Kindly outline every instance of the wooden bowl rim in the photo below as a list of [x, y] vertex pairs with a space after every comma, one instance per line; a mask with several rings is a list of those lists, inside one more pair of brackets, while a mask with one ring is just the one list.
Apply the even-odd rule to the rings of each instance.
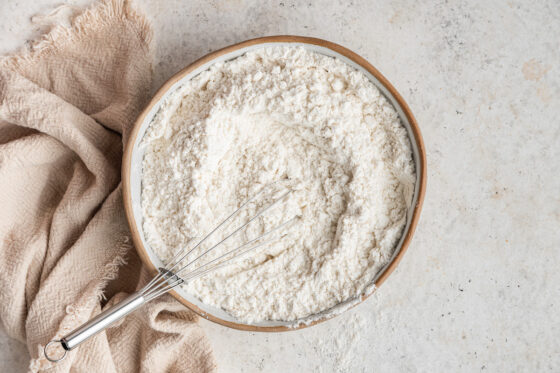
[[[402, 244], [401, 249], [375, 283], [376, 287], [380, 286], [396, 268], [406, 251], [409, 245], [419, 220], [421, 208], [424, 200], [427, 180], [425, 147], [418, 124], [409, 107], [402, 97], [389, 81], [374, 67], [362, 57], [348, 49], [337, 44], [317, 38], [287, 35], [280, 35], [257, 38], [238, 43], [212, 52], [197, 60], [175, 74], [161, 86], [135, 121], [124, 151], [122, 168], [123, 198], [125, 211], [133, 242], [139, 256], [150, 272], [155, 275], [157, 273], [157, 269], [150, 259], [143, 245], [137, 225], [133, 215], [130, 181], [132, 154], [134, 143], [144, 120], [151, 109], [176, 82], [195, 69], [222, 55], [232, 52], [238, 49], [265, 43], [302, 43], [316, 45], [330, 49], [346, 57], [370, 72], [392, 95], [398, 103], [408, 120], [415, 138], [410, 140], [416, 142], [419, 156], [419, 163], [416, 167], [420, 166], [418, 197], [413, 213], [410, 225]], [[207, 313], [188, 301], [173, 290], [169, 293], [181, 303], [202, 317], [213, 322], [235, 329], [256, 332], [276, 332], [296, 330], [314, 325], [332, 318], [338, 314], [330, 315], [306, 324], [300, 324], [294, 327], [286, 326], [259, 326], [243, 324], [228, 321]], [[357, 304], [363, 302], [371, 294], [363, 295]]]

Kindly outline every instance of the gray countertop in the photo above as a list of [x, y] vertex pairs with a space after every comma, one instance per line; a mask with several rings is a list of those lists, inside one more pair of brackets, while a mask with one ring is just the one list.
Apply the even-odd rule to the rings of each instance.
[[[554, 0], [533, 2], [521, 1], [307, 1], [175, 1], [137, 0], [137, 4], [153, 21], [155, 44], [154, 89], [176, 71], [210, 51], [243, 40], [264, 35], [289, 34], [319, 37], [344, 45], [366, 58], [392, 82], [409, 104], [420, 125], [426, 145], [428, 162], [428, 189], [421, 220], [411, 246], [396, 271], [371, 298], [346, 314], [309, 329], [277, 334], [240, 332], [201, 320], [201, 324], [211, 340], [222, 372], [349, 371], [353, 372], [448, 371], [560, 371], [560, 168], [560, 2]], [[61, 0], [21, 0], [0, 3], [0, 53], [12, 51], [42, 31], [30, 22], [30, 16], [53, 9]], [[0, 333], [0, 365], [3, 371], [17, 372], [26, 370], [28, 355], [25, 346]]]

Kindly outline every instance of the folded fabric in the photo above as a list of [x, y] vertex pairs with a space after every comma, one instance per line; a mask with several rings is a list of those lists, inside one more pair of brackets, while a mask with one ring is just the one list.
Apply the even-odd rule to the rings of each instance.
[[122, 150], [132, 123], [149, 97], [151, 81], [150, 27], [143, 16], [133, 10], [126, 1], [113, 0], [98, 3], [74, 18], [71, 27], [56, 26], [29, 50], [21, 54], [2, 58], [0, 65], [0, 318], [8, 334], [26, 343], [32, 358], [29, 371], [70, 372], [207, 372], [216, 370], [209, 342], [196, 322], [198, 317], [167, 295], [151, 303], [69, 353], [66, 359], [56, 365], [43, 358], [43, 346], [52, 338], [59, 338], [147, 282], [148, 277], [131, 243], [122, 204], [120, 173]]

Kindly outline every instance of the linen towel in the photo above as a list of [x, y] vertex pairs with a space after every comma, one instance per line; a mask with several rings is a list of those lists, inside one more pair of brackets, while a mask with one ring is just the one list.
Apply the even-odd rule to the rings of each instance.
[[125, 318], [122, 322], [84, 343], [58, 364], [49, 363], [43, 356], [43, 347], [49, 340], [60, 337], [146, 283], [149, 279], [131, 243], [122, 204], [120, 173], [123, 146], [132, 124], [149, 97], [151, 81], [150, 27], [144, 16], [133, 10], [126, 0], [105, 0], [72, 18], [70, 26], [57, 25], [29, 50], [0, 59], [0, 319], [8, 334], [26, 343], [32, 356], [29, 371], [71, 372], [209, 372], [215, 370], [215, 362], [208, 342], [198, 324], [196, 315], [166, 295]]

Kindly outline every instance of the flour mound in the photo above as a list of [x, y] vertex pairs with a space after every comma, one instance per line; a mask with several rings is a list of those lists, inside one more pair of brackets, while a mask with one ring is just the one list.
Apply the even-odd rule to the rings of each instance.
[[[143, 162], [142, 196], [143, 228], [149, 245], [164, 261], [205, 234], [248, 198], [270, 183], [279, 180], [286, 180], [296, 187], [288, 202], [267, 216], [251, 233], [260, 233], [297, 214], [300, 218], [283, 238], [265, 245], [254, 253], [216, 272], [183, 285], [186, 290], [207, 304], [222, 308], [243, 321], [281, 320], [291, 321], [323, 311], [363, 292], [379, 270], [388, 262], [403, 231], [414, 188], [415, 172], [409, 139], [393, 107], [365, 75], [339, 60], [297, 47], [260, 48], [228, 62], [215, 64], [180, 87], [167, 99], [151, 124], [143, 140], [146, 150]], [[231, 245], [241, 244], [251, 237], [240, 235], [232, 238]]]

